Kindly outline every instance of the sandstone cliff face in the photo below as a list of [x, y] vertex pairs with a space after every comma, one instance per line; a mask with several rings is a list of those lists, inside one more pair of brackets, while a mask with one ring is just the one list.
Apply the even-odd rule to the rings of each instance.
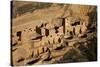
[[[44, 64], [65, 63], [74, 62], [79, 62], [96, 61], [97, 59], [97, 7], [95, 6], [90, 5], [86, 5], [62, 4], [54, 4], [48, 3], [50, 4], [42, 3], [36, 3], [30, 2], [32, 3], [18, 2], [22, 5], [15, 5], [19, 3], [13, 1], [12, 5], [13, 9], [12, 26], [11, 46], [11, 50], [12, 62], [11, 64], [15, 66], [24, 65]], [[28, 11], [23, 11], [26, 10]], [[21, 8], [21, 12], [20, 10]], [[27, 10], [28, 9], [30, 10]], [[35, 10], [32, 10], [33, 9]]]

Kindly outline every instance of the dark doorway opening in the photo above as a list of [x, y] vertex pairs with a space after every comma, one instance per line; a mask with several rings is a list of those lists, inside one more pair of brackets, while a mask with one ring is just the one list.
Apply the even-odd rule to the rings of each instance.
[[47, 29], [45, 29], [45, 33], [47, 37], [49, 34], [49, 30]]
[[41, 29], [40, 28], [36, 26], [36, 32], [41, 35]]
[[80, 25], [80, 21], [76, 21], [76, 22], [71, 25], [73, 26]]
[[21, 31], [18, 31], [17, 34], [18, 38], [19, 37], [18, 41], [21, 41]]
[[62, 22], [63, 28], [63, 32], [65, 35], [65, 18], [62, 18]]

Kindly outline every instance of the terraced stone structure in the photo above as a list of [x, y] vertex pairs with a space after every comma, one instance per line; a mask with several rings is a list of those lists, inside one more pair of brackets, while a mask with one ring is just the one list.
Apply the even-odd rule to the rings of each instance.
[[47, 3], [33, 2], [17, 1], [13, 1], [12, 4], [13, 9], [12, 10], [12, 20], [11, 43], [11, 65], [16, 66], [30, 65], [39, 64], [47, 64], [64, 63], [75, 62], [79, 62], [96, 61], [97, 59], [97, 7], [94, 5], [85, 5], [67, 4], [63, 4]]

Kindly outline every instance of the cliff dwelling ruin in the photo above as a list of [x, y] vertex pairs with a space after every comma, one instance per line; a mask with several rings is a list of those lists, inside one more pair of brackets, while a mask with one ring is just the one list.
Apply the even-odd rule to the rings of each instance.
[[21, 1], [12, 1], [11, 4], [12, 10], [11, 25], [12, 23], [11, 30], [11, 65], [14, 66], [32, 65], [37, 64], [49, 64], [64, 63], [77, 62], [81, 62], [96, 61], [97, 59], [97, 7], [94, 5], [84, 5], [70, 4], [52, 3], [35, 2]]

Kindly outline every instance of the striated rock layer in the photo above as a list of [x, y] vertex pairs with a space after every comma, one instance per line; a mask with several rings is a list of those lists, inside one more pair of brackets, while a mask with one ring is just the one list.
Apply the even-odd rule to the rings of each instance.
[[12, 20], [11, 43], [11, 65], [16, 66], [30, 65], [39, 64], [49, 64], [62, 63], [79, 62], [96, 61], [97, 59], [97, 7], [94, 5], [84, 5], [66, 4], [61, 4], [49, 3], [31, 2], [17, 1], [13, 1], [12, 4]]

